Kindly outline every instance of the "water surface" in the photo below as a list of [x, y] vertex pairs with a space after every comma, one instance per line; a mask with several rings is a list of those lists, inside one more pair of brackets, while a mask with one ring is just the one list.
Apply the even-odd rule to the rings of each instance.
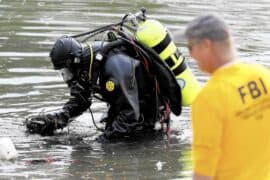
[[[0, 121], [0, 137], [8, 136], [13, 140], [19, 153], [18, 159], [13, 162], [0, 162], [0, 179], [189, 179], [191, 172], [190, 152], [191, 132], [189, 118], [189, 108], [185, 108], [180, 117], [172, 116], [172, 133], [170, 139], [159, 134], [137, 139], [106, 144], [96, 143], [95, 138], [100, 134], [93, 125], [89, 113], [84, 114], [71, 123], [69, 127], [52, 137], [42, 137], [38, 135], [26, 135], [23, 123], [26, 118], [44, 111], [53, 111], [59, 109], [66, 101], [68, 97], [68, 90], [58, 73], [53, 70], [48, 57], [48, 53], [56, 38], [64, 34], [71, 35], [99, 27], [106, 24], [119, 21], [127, 12], [135, 12], [141, 7], [146, 7], [149, 17], [161, 20], [172, 32], [184, 30], [185, 24], [198, 15], [206, 12], [217, 13], [225, 18], [232, 30], [239, 56], [243, 60], [249, 62], [256, 62], [270, 67], [269, 57], [270, 53], [270, 29], [269, 12], [270, 4], [268, 0], [247, 1], [241, 0], [205, 0], [201, 1], [165, 0], [104, 0], [94, 1], [80, 0], [76, 1], [68, 0], [26, 0], [18, 1], [0, 0]], [[96, 121], [100, 118], [106, 110], [106, 105], [97, 101], [92, 105]], [[199, 71], [193, 60], [189, 58], [188, 62], [194, 73], [202, 84], [209, 78]], [[188, 56], [186, 48], [182, 46], [184, 42], [176, 42], [184, 54]]]

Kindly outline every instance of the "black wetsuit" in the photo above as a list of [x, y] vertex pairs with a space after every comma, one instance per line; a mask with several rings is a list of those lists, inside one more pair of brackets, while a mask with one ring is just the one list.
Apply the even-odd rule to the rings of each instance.
[[[148, 62], [143, 62], [142, 58], [128, 48], [124, 47], [113, 48], [105, 54], [101, 62], [95, 59], [90, 63], [89, 59], [90, 51], [90, 46], [84, 47], [81, 59], [85, 64], [76, 70], [74, 79], [69, 84], [71, 99], [63, 106], [62, 111], [47, 116], [46, 119], [52, 119], [52, 125], [47, 125], [46, 129], [42, 128], [43, 134], [51, 133], [55, 128], [63, 128], [68, 124], [70, 119], [75, 117], [81, 114], [91, 106], [91, 100], [92, 94], [97, 93], [101, 95], [101, 99], [109, 104], [108, 117], [104, 119], [105, 124], [105, 130], [103, 136], [108, 139], [115, 138], [122, 136], [129, 135], [146, 130], [152, 130], [156, 122], [165, 117], [164, 121], [169, 121], [168, 113], [171, 111], [166, 107], [170, 106], [172, 110], [175, 114], [179, 115], [181, 110], [181, 94], [180, 89], [172, 73], [168, 70], [167, 66], [158, 63], [154, 65]], [[92, 44], [94, 56], [102, 50], [100, 43]], [[88, 71], [92, 65], [92, 79], [89, 81]], [[28, 125], [28, 129], [35, 129]], [[109, 84], [113, 87], [105, 87]], [[40, 131], [39, 129], [32, 132]]]
[[[164, 107], [157, 111], [157, 102], [159, 107], [164, 106], [161, 101], [156, 102], [157, 96], [155, 85], [155, 80], [153, 76], [149, 75], [144, 66], [143, 63], [138, 60], [133, 58], [122, 52], [118, 52], [116, 53], [111, 53], [106, 59], [99, 72], [99, 89], [97, 93], [101, 95], [103, 100], [109, 104], [108, 116], [105, 120], [106, 125], [105, 132], [106, 137], [109, 138], [125, 135], [129, 135], [137, 131], [153, 129], [157, 120], [161, 117], [164, 110]], [[88, 92], [88, 88], [75, 88], [77, 87], [71, 89], [71, 94], [73, 97], [64, 105], [62, 114], [65, 114], [69, 118], [77, 116], [84, 112], [91, 104], [87, 100], [92, 92]], [[113, 90], [108, 90], [105, 85], [108, 81], [112, 82], [114, 86]]]

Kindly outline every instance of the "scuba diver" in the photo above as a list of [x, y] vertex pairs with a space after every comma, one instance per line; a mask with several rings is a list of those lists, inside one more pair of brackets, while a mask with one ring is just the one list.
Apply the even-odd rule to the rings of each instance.
[[[149, 32], [141, 32], [142, 28], [138, 27], [134, 35], [129, 30], [133, 28], [125, 24], [128, 22], [134, 22], [140, 20], [147, 26], [151, 25], [152, 20], [147, 21], [145, 15], [145, 10], [142, 9], [139, 14], [134, 15], [129, 14], [124, 17], [120, 23], [110, 25], [88, 32], [72, 36], [63, 36], [56, 40], [50, 53], [50, 59], [55, 69], [60, 71], [63, 79], [70, 89], [70, 98], [59, 112], [47, 114], [41, 114], [31, 118], [26, 121], [26, 126], [29, 133], [38, 133], [42, 135], [52, 135], [56, 129], [61, 129], [67, 126], [73, 119], [81, 114], [88, 109], [92, 113], [90, 108], [92, 103], [92, 99], [95, 98], [107, 103], [109, 107], [107, 117], [101, 120], [105, 125], [103, 133], [98, 139], [104, 141], [133, 135], [142, 132], [154, 130], [156, 122], [167, 124], [167, 132], [169, 132], [170, 122], [170, 112], [180, 116], [184, 97], [179, 82], [176, 75], [186, 74], [182, 81], [184, 81], [185, 89], [190, 84], [196, 84], [191, 73], [187, 74], [188, 67], [185, 63], [182, 55], [178, 51], [164, 27], [161, 27], [165, 34], [158, 34], [158, 36], [162, 35], [161, 40], [153, 47], [146, 42], [153, 42], [148, 38], [144, 39], [145, 34], [147, 36]], [[89, 38], [106, 31], [107, 40], [88, 42]], [[76, 38], [80, 37], [88, 35], [84, 40], [80, 41]], [[166, 51], [164, 56], [160, 56], [163, 52], [161, 51]], [[157, 21], [153, 21], [155, 26]]]

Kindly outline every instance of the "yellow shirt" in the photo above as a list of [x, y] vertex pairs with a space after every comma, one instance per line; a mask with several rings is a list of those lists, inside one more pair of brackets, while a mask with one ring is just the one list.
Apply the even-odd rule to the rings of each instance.
[[223, 67], [214, 72], [211, 78], [196, 98], [192, 105], [192, 123], [193, 133], [192, 154], [194, 171], [202, 175], [211, 176], [218, 180], [266, 180], [270, 179], [270, 71], [261, 65], [250, 65], [242, 63], [236, 63], [227, 67]]

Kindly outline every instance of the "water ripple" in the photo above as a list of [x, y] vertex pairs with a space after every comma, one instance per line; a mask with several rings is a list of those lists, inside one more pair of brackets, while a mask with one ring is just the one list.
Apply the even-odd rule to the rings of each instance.
[[48, 82], [60, 82], [64, 81], [59, 77], [51, 76], [28, 76], [26, 77], [22, 77], [4, 78], [0, 78], [0, 85], [19, 85], [32, 84], [36, 84]]
[[0, 57], [48, 57], [49, 55], [49, 53], [47, 52], [0, 52]]

